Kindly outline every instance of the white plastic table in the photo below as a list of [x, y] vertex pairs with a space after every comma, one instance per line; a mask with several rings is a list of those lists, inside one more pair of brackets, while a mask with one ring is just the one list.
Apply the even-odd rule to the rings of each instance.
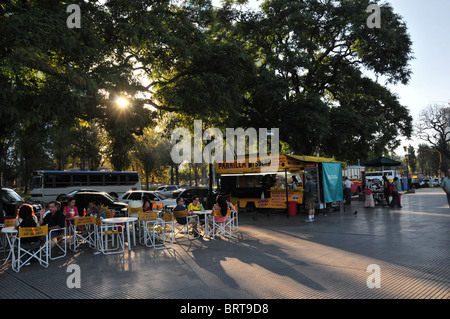
[[8, 255], [3, 264], [4, 265], [9, 259], [11, 255], [12, 261], [12, 266], [15, 262], [14, 245], [17, 233], [18, 233], [18, 230], [13, 227], [6, 227], [1, 229], [1, 232], [4, 233], [8, 243], [10, 250]]
[[212, 210], [204, 210], [202, 211], [191, 211], [194, 213], [198, 215], [204, 215], [205, 219], [205, 236], [209, 237], [209, 220], [208, 222], [209, 217], [207, 216], [210, 216], [212, 212]]
[[129, 227], [131, 222], [133, 226], [133, 243], [135, 247], [136, 245], [136, 240], [134, 228], [135, 228], [135, 224], [134, 223], [139, 219], [135, 217], [119, 217], [117, 218], [107, 218], [102, 220], [103, 223], [108, 224], [120, 224], [120, 223], [124, 224], [127, 232], [128, 248], [130, 251], [131, 249], [130, 238], [130, 234]]

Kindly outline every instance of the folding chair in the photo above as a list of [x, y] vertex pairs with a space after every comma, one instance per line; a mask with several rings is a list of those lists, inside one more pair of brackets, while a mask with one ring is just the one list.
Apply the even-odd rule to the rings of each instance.
[[[31, 261], [30, 260], [34, 258], [38, 260], [41, 266], [47, 268], [49, 264], [48, 241], [48, 225], [37, 227], [20, 227], [18, 232], [18, 236], [16, 242], [17, 253], [17, 257], [13, 260], [12, 267], [15, 272], [20, 272], [21, 267]], [[37, 237], [35, 242], [28, 243], [24, 242], [23, 238], [30, 238], [33, 237]]]
[[[174, 237], [174, 219], [172, 213], [164, 213], [162, 219], [157, 219], [154, 224], [146, 228], [152, 231], [152, 246], [156, 249], [169, 249], [173, 247]], [[168, 239], [169, 245], [165, 245]]]
[[107, 218], [114, 218], [114, 212], [110, 211], [109, 212], [109, 207], [107, 206], [102, 206], [102, 207], [105, 212], [106, 219]]
[[216, 221], [215, 217], [223, 217], [221, 213], [221, 210], [213, 210], [211, 218], [211, 221], [212, 235], [210, 231], [210, 235], [211, 234], [213, 238], [220, 235], [229, 236], [231, 237], [232, 222], [230, 209], [229, 211], [229, 208], [225, 217], [227, 217], [225, 220], [221, 221]]
[[124, 250], [124, 240], [123, 227], [118, 224], [104, 224], [101, 219], [96, 219], [97, 249], [105, 255], [110, 254], [122, 253]]
[[158, 217], [158, 213], [156, 212], [141, 212], [140, 214], [139, 212], [138, 223], [138, 230], [139, 242], [144, 245], [144, 244], [147, 245], [148, 237], [148, 227], [152, 225], [156, 220]]
[[2, 227], [6, 228], [9, 227], [13, 227], [15, 222], [15, 219], [4, 219], [4, 226]]
[[189, 235], [191, 229], [193, 234], [193, 239], [197, 238], [201, 235], [197, 229], [197, 232], [193, 226], [196, 222], [198, 227], [199, 223], [199, 219], [197, 215], [187, 215], [187, 210], [182, 210], [184, 211], [173, 211], [173, 214], [175, 218], [186, 218], [186, 224], [180, 224], [177, 222], [174, 223], [174, 229], [175, 233], [174, 236], [176, 236], [180, 233], [184, 234], [185, 235], [190, 239], [191, 239]]
[[238, 232], [239, 223], [238, 220], [238, 211], [236, 210], [231, 210], [231, 212], [232, 226], [231, 224], [232, 229], [235, 233]]
[[[50, 230], [49, 235], [49, 242], [48, 240], [49, 246], [49, 257], [51, 260], [55, 260], [66, 256], [67, 252], [67, 231], [65, 227], [64, 228], [58, 229], [54, 229]], [[55, 252], [52, 251], [56, 250], [59, 254], [56, 256], [54, 256]]]
[[142, 206], [140, 207], [128, 207], [127, 209], [129, 218], [130, 217], [137, 217], [137, 218], [139, 217], [139, 213], [141, 213], [143, 212], [143, 208]]
[[71, 245], [71, 250], [76, 251], [80, 245], [85, 243], [89, 244], [89, 248], [96, 248], [97, 244], [96, 227], [96, 217], [92, 216], [87, 217], [75, 217], [71, 226], [73, 237], [73, 241]]

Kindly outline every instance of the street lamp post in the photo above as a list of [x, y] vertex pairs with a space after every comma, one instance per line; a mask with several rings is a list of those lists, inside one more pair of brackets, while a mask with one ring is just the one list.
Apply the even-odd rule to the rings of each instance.
[[404, 146], [405, 153], [406, 167], [406, 189], [407, 187], [406, 192], [409, 188], [409, 182], [408, 184], [409, 178], [409, 168], [408, 161], [407, 146]]

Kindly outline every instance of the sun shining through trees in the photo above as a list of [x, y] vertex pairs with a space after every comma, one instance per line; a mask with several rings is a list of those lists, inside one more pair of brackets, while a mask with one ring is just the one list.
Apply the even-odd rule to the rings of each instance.
[[118, 96], [120, 97], [116, 97], [115, 101], [116, 105], [123, 109], [127, 108], [130, 104], [129, 100], [126, 98], [122, 96]]

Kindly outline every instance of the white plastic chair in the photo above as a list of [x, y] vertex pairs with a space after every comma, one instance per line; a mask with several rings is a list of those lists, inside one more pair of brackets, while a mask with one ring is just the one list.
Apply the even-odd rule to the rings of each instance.
[[[49, 264], [48, 239], [48, 224], [43, 226], [35, 227], [20, 227], [18, 231], [17, 239], [15, 244], [17, 249], [17, 257], [13, 260], [12, 267], [14, 271], [19, 272], [22, 267], [28, 263], [34, 258], [38, 260], [41, 266], [47, 268]], [[35, 241], [28, 243], [23, 242], [23, 239], [37, 237]]]

